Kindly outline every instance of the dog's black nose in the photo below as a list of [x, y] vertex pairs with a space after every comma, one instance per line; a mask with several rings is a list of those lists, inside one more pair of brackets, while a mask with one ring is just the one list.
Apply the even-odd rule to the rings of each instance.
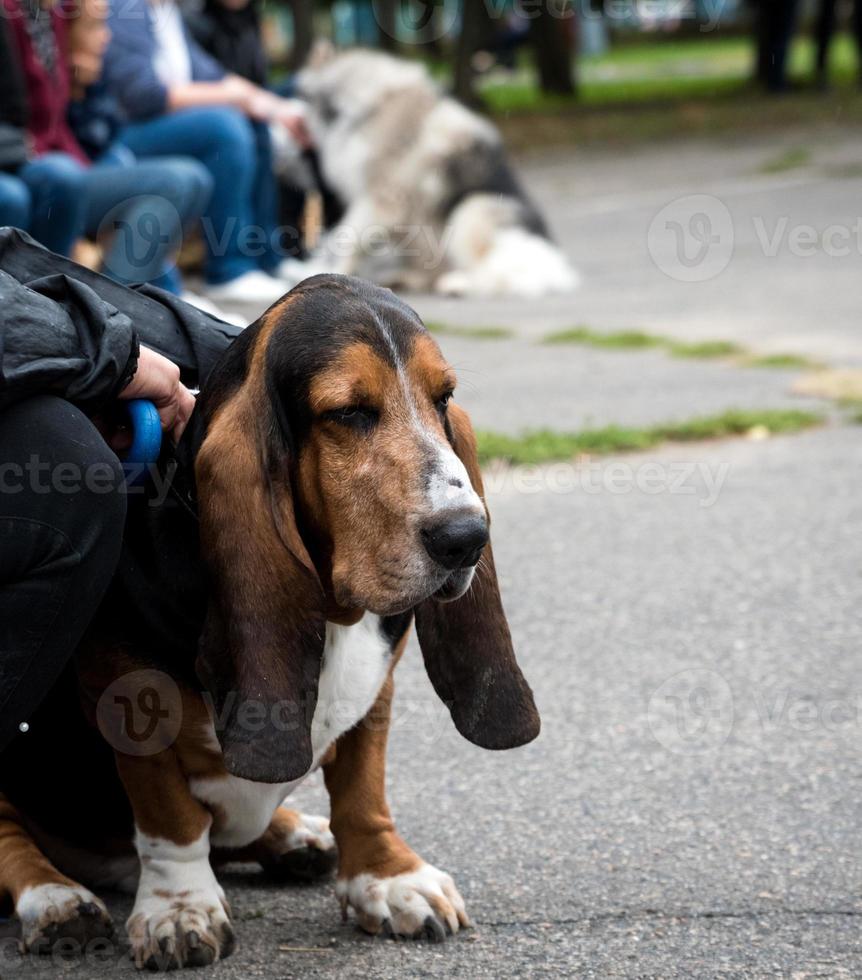
[[489, 538], [487, 522], [484, 516], [471, 513], [440, 521], [423, 529], [421, 533], [424, 546], [432, 559], [445, 568], [451, 570], [471, 567], [477, 563]]

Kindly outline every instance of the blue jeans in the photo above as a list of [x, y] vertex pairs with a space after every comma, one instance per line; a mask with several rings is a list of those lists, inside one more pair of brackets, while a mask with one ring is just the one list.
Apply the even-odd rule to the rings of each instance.
[[150, 281], [173, 292], [179, 292], [179, 278], [170, 259], [181, 243], [183, 229], [203, 215], [212, 191], [212, 180], [204, 167], [194, 160], [179, 157], [139, 162], [112, 154], [88, 169], [66, 153], [48, 153], [26, 164], [18, 174], [30, 191], [32, 204], [29, 233], [50, 250], [67, 256], [76, 240], [86, 234], [106, 242], [103, 272], [121, 283]]
[[208, 169], [214, 184], [213, 194], [204, 218], [204, 236], [208, 254], [206, 277], [211, 284], [227, 282], [255, 268], [273, 272], [280, 260], [276, 241], [277, 187], [272, 168], [272, 152], [268, 128], [262, 124], [253, 123], [236, 110], [225, 107], [188, 109], [146, 121], [129, 124], [119, 138], [140, 159], [168, 153], [178, 153], [198, 159]]
[[28, 188], [19, 178], [7, 173], [0, 173], [0, 226], [9, 226], [27, 230], [30, 223], [31, 202]]

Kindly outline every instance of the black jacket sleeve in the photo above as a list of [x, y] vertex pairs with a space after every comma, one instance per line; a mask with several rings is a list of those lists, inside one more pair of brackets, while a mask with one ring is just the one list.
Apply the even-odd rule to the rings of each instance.
[[132, 378], [137, 362], [137, 341], [129, 318], [101, 300], [89, 287], [62, 274], [45, 277], [25, 286], [0, 269], [0, 408], [34, 393], [54, 393], [90, 412], [98, 410]]
[[89, 412], [96, 411], [118, 394], [133, 375], [137, 359], [137, 341], [160, 352], [179, 365], [184, 382], [193, 387], [203, 382], [219, 356], [241, 329], [207, 315], [152, 285], [131, 289], [45, 250], [23, 232], [0, 228], [0, 408], [34, 393], [56, 393]]

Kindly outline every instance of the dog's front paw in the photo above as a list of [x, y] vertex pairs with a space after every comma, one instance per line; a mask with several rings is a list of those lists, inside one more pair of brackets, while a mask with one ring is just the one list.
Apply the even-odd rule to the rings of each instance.
[[281, 807], [277, 811], [269, 828], [260, 843], [259, 860], [266, 873], [277, 880], [288, 880], [309, 881], [330, 875], [335, 869], [337, 862], [337, 848], [327, 819], [303, 814]]
[[171, 970], [182, 967], [207, 966], [230, 955], [235, 944], [228, 906], [220, 887], [209, 889], [154, 889], [144, 896], [139, 893], [135, 906], [127, 924], [132, 956], [137, 967], [152, 970]]
[[358, 924], [363, 930], [374, 935], [387, 934], [397, 937], [426, 938], [434, 942], [443, 942], [448, 931], [453, 934], [470, 925], [463, 900], [449, 875], [426, 863], [422, 863], [416, 870], [385, 878], [366, 873], [337, 881], [337, 894], [344, 910], [349, 906], [355, 910]]
[[25, 889], [20, 896], [16, 905], [16, 912], [21, 924], [23, 950], [33, 953], [52, 954], [60, 941], [64, 955], [84, 952], [90, 941], [111, 937], [114, 927], [104, 904], [83, 886], [73, 884], [49, 883]]

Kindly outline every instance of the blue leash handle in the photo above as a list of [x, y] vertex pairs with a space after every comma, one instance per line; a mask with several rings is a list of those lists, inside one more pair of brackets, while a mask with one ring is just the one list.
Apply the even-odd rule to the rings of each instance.
[[137, 486], [143, 484], [149, 475], [148, 467], [157, 461], [161, 452], [162, 432], [160, 418], [154, 403], [144, 399], [129, 400], [127, 405], [133, 436], [132, 443], [123, 460], [127, 486]]

